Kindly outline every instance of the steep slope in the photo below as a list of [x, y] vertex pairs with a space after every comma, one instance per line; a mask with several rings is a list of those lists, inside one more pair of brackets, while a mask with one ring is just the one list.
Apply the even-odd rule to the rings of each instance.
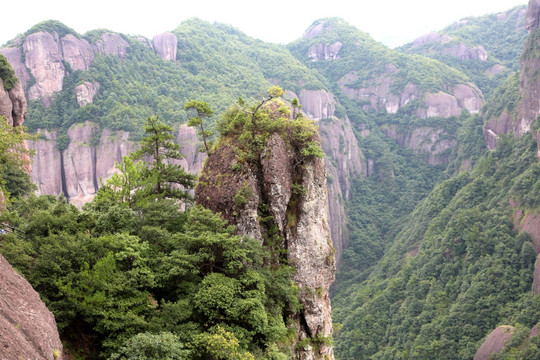
[[292, 265], [295, 270], [292, 278], [300, 290], [299, 299], [303, 309], [289, 315], [293, 322], [296, 337], [291, 346], [294, 350], [295, 359], [333, 359], [333, 349], [331, 345], [332, 325], [329, 290], [335, 275], [335, 253], [330, 236], [327, 202], [326, 173], [318, 135], [313, 124], [301, 117], [297, 119], [291, 118], [283, 104], [274, 102], [264, 107], [256, 106], [253, 113], [237, 107], [229, 111], [222, 126], [222, 136], [206, 161], [196, 192], [197, 202], [217, 213], [236, 226], [236, 233], [256, 238], [264, 245], [270, 248], [274, 258], [269, 260], [276, 266], [281, 263]]
[[[538, 251], [538, 206], [539, 202], [537, 142], [529, 130], [538, 113], [536, 106], [538, 99], [535, 71], [537, 58], [534, 25], [528, 25], [531, 32], [521, 59], [521, 72], [511, 77], [499, 88], [481, 113], [463, 121], [447, 172], [454, 175], [437, 186], [410, 215], [402, 218], [402, 223], [376, 265], [356, 275], [356, 283], [349, 282], [337, 288], [333, 301], [335, 321], [345, 325], [336, 337], [336, 355], [341, 359], [374, 358], [406, 359], [411, 358], [445, 359], [534, 358], [539, 357], [537, 324], [540, 319], [537, 293], [538, 279], [536, 266]], [[539, 1], [530, 1], [526, 24], [538, 23]], [[488, 145], [495, 150], [488, 153], [483, 145], [484, 134]], [[507, 124], [493, 120], [505, 113]], [[482, 130], [484, 119], [491, 119]], [[490, 127], [493, 123], [499, 124], [501, 128]], [[505, 135], [513, 131], [518, 137]], [[363, 205], [360, 210], [371, 209]]]
[[454, 23], [440, 31], [427, 34], [416, 39], [411, 43], [401, 46], [399, 50], [409, 54], [419, 54], [433, 58], [462, 71], [480, 88], [486, 97], [490, 96], [503, 79], [519, 68], [519, 60], [527, 34], [525, 23], [526, 6], [522, 5], [504, 12], [477, 17], [468, 17]]
[[[337, 113], [338, 102], [316, 74], [297, 61], [283, 46], [268, 44], [251, 38], [228, 25], [207, 23], [197, 19], [186, 20], [171, 33], [158, 34], [151, 40], [141, 37], [133, 37], [102, 30], [91, 31], [84, 35], [78, 34], [61, 23], [50, 21], [36, 25], [25, 34], [9, 43], [9, 47], [0, 50], [13, 66], [31, 99], [26, 123], [30, 130], [42, 133], [42, 137], [31, 145], [36, 151], [32, 176], [40, 194], [58, 194], [63, 192], [69, 200], [80, 206], [96, 194], [100, 179], [112, 176], [115, 161], [120, 161], [134, 146], [130, 140], [140, 139], [142, 124], [147, 116], [159, 114], [162, 121], [173, 124], [186, 122], [189, 116], [183, 109], [185, 103], [192, 99], [204, 99], [218, 114], [239, 97], [247, 99], [258, 98], [273, 82], [290, 91], [289, 99], [299, 97], [306, 113], [318, 121], [324, 119], [323, 144], [329, 155], [327, 162], [334, 182], [328, 186], [332, 235], [339, 255], [345, 238], [344, 201], [350, 194], [350, 178], [365, 175], [366, 165], [355, 138], [350, 135], [350, 124], [344, 112]], [[198, 172], [204, 158], [195, 151], [195, 146], [185, 146], [189, 155], [185, 165], [188, 171]], [[195, 132], [179, 127], [178, 137], [193, 145]], [[340, 139], [344, 139], [347, 152], [342, 151]]]
[[499, 90], [495, 94], [485, 113], [486, 120], [484, 135], [489, 148], [493, 149], [497, 144], [499, 135], [510, 133], [520, 136], [529, 131], [535, 131], [540, 127], [534, 123], [540, 111], [540, 105], [538, 101], [538, 92], [540, 88], [540, 82], [536, 74], [540, 67], [538, 43], [540, 35], [540, 30], [538, 26], [538, 19], [540, 15], [540, 7], [538, 1], [530, 1], [525, 22], [529, 33], [523, 53], [520, 59], [520, 72], [508, 78]]
[[41, 300], [39, 295], [25, 279], [15, 271], [2, 255], [0, 255], [0, 296], [1, 300], [0, 305], [0, 344], [1, 348], [0, 355], [6, 359], [12, 359], [23, 358], [45, 360], [57, 360], [62, 359], [63, 349], [59, 336], [54, 316]]

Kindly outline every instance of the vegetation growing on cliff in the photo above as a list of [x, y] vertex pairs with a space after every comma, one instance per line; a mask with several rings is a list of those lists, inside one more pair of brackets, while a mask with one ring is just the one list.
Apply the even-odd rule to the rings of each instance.
[[12, 67], [7, 60], [1, 53], [0, 55], [0, 79], [2, 79], [4, 89], [7, 91], [11, 90], [18, 80]]

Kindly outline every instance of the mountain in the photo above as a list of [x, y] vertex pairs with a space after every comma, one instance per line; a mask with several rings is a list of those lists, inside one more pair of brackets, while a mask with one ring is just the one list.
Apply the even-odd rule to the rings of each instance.
[[462, 19], [439, 31], [430, 33], [417, 38], [411, 43], [402, 46], [398, 49], [408, 54], [419, 54], [436, 59], [463, 72], [481, 89], [485, 96], [489, 97], [498, 85], [512, 72], [517, 70], [519, 66], [519, 60], [527, 35], [525, 24], [526, 6], [522, 5], [504, 12], [477, 17], [470, 17]]
[[[149, 39], [97, 30], [81, 35], [54, 20], [39, 24], [0, 50], [13, 66], [30, 100], [26, 124], [41, 136], [30, 145], [36, 150], [32, 174], [41, 194], [64, 194], [70, 202], [79, 206], [95, 197], [101, 182], [114, 174], [114, 163], [136, 148], [146, 117], [156, 114], [174, 127], [175, 141], [183, 146], [183, 168], [198, 174], [206, 157], [206, 168], [197, 191], [197, 199], [237, 226], [237, 235], [250, 235], [267, 244], [274, 240], [287, 245], [279, 265], [302, 265], [310, 259], [329, 259], [319, 272], [307, 272], [297, 278], [303, 310], [289, 313], [301, 337], [288, 340], [306, 357], [333, 354], [329, 349], [328, 288], [333, 278], [332, 266], [339, 266], [332, 292], [334, 322], [344, 326], [334, 334], [336, 358], [442, 358], [473, 358], [486, 335], [500, 324], [509, 325], [494, 332], [523, 334], [538, 322], [537, 301], [531, 293], [537, 249], [537, 145], [535, 139], [537, 106], [536, 1], [531, 1], [526, 18], [521, 7], [500, 14], [468, 19], [399, 49], [389, 49], [339, 18], [316, 19], [301, 38], [286, 46], [268, 44], [251, 38], [229, 26], [190, 19], [173, 31]], [[184, 125], [189, 116], [183, 106], [189, 99], [205, 99], [221, 117], [208, 120], [208, 128], [224, 134], [223, 120], [243, 104], [257, 103], [272, 84], [285, 89], [283, 105], [268, 114], [292, 111], [298, 98], [303, 116], [315, 120], [325, 155], [325, 180], [320, 159], [311, 165], [320, 172], [289, 165], [296, 149], [276, 138], [252, 136], [264, 156], [252, 158], [250, 147], [237, 148], [250, 134], [222, 138], [208, 158], [196, 151], [199, 144], [195, 130]], [[146, 227], [156, 224], [133, 224], [133, 213], [112, 207], [103, 215], [98, 201], [90, 204], [91, 216], [79, 215], [67, 206], [39, 203], [39, 211], [57, 208], [70, 222], [50, 226], [76, 232], [78, 222], [98, 220], [95, 229], [107, 229], [109, 222], [132, 226], [134, 235], [148, 240], [158, 253], [172, 244], [162, 239], [181, 237], [177, 232], [152, 237]], [[274, 335], [268, 329], [234, 330], [241, 339], [276, 339], [283, 325], [274, 307], [268, 321], [277, 321]], [[311, 257], [295, 252], [297, 245], [314, 250], [317, 246], [298, 235], [315, 230], [324, 241], [329, 229], [336, 257], [325, 240]], [[249, 287], [249, 280], [196, 278], [208, 288], [230, 282], [240, 290]], [[299, 179], [311, 176], [320, 187], [326, 182], [327, 204], [322, 205], [323, 190], [313, 191]], [[308, 227], [299, 218], [327, 219], [326, 225]], [[147, 289], [137, 279], [136, 301], [145, 297]], [[174, 296], [159, 288], [158, 298], [166, 301]], [[286, 305], [295, 308], [288, 290], [283, 290]], [[530, 32], [522, 57], [518, 57], [526, 37], [524, 23]], [[279, 176], [276, 180], [265, 176], [265, 166]], [[233, 303], [233, 324], [241, 323]], [[250, 113], [245, 107], [231, 123]], [[312, 200], [315, 207], [296, 207]], [[46, 288], [51, 299], [59, 295]], [[279, 128], [279, 121], [264, 125]], [[183, 257], [166, 260], [181, 263]], [[265, 282], [269, 292], [277, 289]], [[62, 307], [55, 310], [68, 317]]]
[[[461, 124], [453, 154], [445, 175], [447, 179], [441, 182], [409, 213], [400, 218], [401, 223], [384, 250], [380, 262], [344, 277], [333, 297], [334, 321], [344, 324], [336, 339], [336, 353], [342, 359], [372, 358], [412, 359], [436, 359], [538, 358], [537, 324], [539, 320], [536, 266], [539, 249], [538, 228], [538, 172], [539, 156], [535, 120], [538, 115], [537, 68], [536, 35], [540, 5], [539, 1], [530, 1], [525, 21], [529, 34], [519, 62], [519, 73], [510, 75], [494, 92], [479, 114], [470, 117]], [[362, 261], [360, 251], [353, 260]], [[361, 205], [357, 211], [370, 209]], [[365, 232], [372, 234], [373, 230], [367, 228]]]

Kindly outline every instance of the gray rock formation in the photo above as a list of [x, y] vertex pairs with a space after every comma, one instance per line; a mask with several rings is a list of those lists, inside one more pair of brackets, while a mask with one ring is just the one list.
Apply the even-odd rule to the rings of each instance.
[[62, 54], [57, 44], [58, 40], [53, 37], [49, 32], [38, 32], [27, 36], [23, 45], [23, 49], [25, 56], [25, 65], [30, 71], [35, 80], [35, 84], [28, 89], [28, 98], [31, 100], [41, 99], [44, 104], [49, 104], [51, 95], [54, 93], [62, 90], [63, 80], [65, 73], [65, 69], [62, 60]]
[[63, 347], [59, 337], [55, 320], [53, 314], [48, 310], [38, 294], [26, 280], [15, 271], [2, 255], [0, 255], [0, 359], [62, 360]]
[[165, 60], [176, 61], [177, 49], [177, 45], [178, 41], [176, 35], [167, 31], [166, 33], [159, 34], [154, 37], [152, 41], [154, 49], [155, 49], [159, 56]]
[[60, 44], [62, 49], [63, 60], [67, 62], [70, 66], [72, 70], [80, 70], [84, 71], [88, 70], [90, 66], [94, 59], [94, 54], [92, 49], [90, 45], [87, 41], [83, 39], [79, 39], [72, 34], [67, 34], [60, 40]]
[[74, 89], [78, 105], [81, 107], [83, 107], [93, 102], [94, 97], [99, 90], [100, 84], [96, 82], [94, 83], [88, 82], [79, 85]]
[[[259, 202], [266, 201], [284, 243], [283, 247], [288, 249], [288, 261], [296, 270], [293, 279], [300, 290], [300, 299], [303, 309], [294, 317], [298, 331], [298, 337], [294, 345], [295, 358], [303, 360], [320, 359], [333, 359], [333, 348], [323, 343], [316, 348], [312, 339], [329, 337], [332, 333], [332, 320], [330, 316], [330, 302], [328, 290], [334, 279], [335, 269], [335, 260], [327, 215], [326, 173], [323, 159], [318, 158], [306, 159], [300, 167], [294, 165], [299, 155], [292, 150], [278, 134], [272, 134], [260, 158], [260, 171], [254, 171], [247, 164], [237, 165], [235, 151], [231, 146], [225, 145], [221, 146], [208, 158], [196, 190], [197, 201], [206, 207], [220, 214], [235, 226], [238, 234], [253, 236], [264, 242], [265, 225], [259, 222]], [[235, 202], [235, 195], [240, 192], [246, 195], [243, 203]], [[294, 192], [292, 187], [295, 182], [305, 190], [301, 193]], [[296, 346], [301, 341], [307, 345]]]
[[0, 54], [4, 55], [14, 70], [16, 75], [20, 81], [23, 89], [26, 89], [26, 85], [30, 77], [30, 76], [26, 67], [22, 61], [22, 57], [21, 48], [6, 48], [0, 49]]
[[320, 44], [311, 46], [308, 50], [306, 56], [313, 61], [326, 60], [332, 60], [339, 59], [338, 53], [341, 49], [343, 45], [340, 41], [335, 42], [335, 43], [328, 45], [322, 43]]
[[[123, 157], [135, 150], [136, 145], [129, 140], [129, 133], [124, 131], [113, 131], [109, 129], [99, 130], [97, 123], [87, 122], [73, 125], [68, 129], [67, 134], [70, 140], [68, 147], [62, 151], [58, 150], [56, 143], [57, 135], [56, 131], [40, 130], [40, 139], [29, 142], [29, 147], [36, 152], [32, 160], [31, 180], [38, 186], [37, 195], [50, 194], [56, 195], [63, 193], [69, 201], [79, 207], [93, 199], [99, 190], [100, 182], [109, 179], [115, 172], [115, 162], [121, 162]], [[194, 173], [200, 172], [205, 156], [197, 151], [199, 143], [196, 131], [184, 125], [176, 131], [176, 137], [182, 147], [182, 152], [186, 157], [178, 162], [188, 171]]]
[[119, 34], [113, 33], [103, 33], [100, 38], [92, 45], [93, 49], [98, 53], [104, 55], [113, 55], [122, 58], [126, 56], [128, 44]]
[[488, 335], [483, 343], [477, 351], [474, 357], [474, 360], [488, 360], [493, 355], [501, 352], [505, 344], [510, 338], [514, 330], [514, 327], [505, 325], [501, 325], [494, 330]]

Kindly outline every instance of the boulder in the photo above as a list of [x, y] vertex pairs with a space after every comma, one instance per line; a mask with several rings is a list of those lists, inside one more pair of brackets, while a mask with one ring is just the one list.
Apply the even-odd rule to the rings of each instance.
[[39, 295], [25, 279], [15, 271], [2, 255], [0, 257], [0, 358], [5, 359], [62, 360], [63, 347], [60, 340], [54, 316], [46, 307]]
[[505, 344], [511, 337], [515, 327], [504, 325], [498, 327], [489, 334], [474, 356], [474, 360], [489, 360], [492, 355], [496, 354], [501, 352]]

